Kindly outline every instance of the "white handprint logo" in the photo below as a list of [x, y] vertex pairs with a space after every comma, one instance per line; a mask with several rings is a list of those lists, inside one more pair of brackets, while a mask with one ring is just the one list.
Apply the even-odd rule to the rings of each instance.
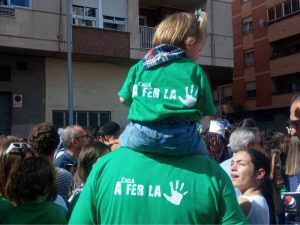
[[198, 92], [198, 88], [195, 88], [195, 91], [194, 89], [194, 85], [191, 85], [190, 92], [188, 87], [185, 87], [186, 94], [186, 98], [184, 100], [180, 95], [178, 98], [181, 102], [183, 104], [188, 107], [192, 107], [196, 104], [197, 100], [198, 99], [194, 96], [197, 96]]
[[187, 191], [183, 193], [181, 193], [183, 189], [184, 185], [184, 183], [181, 184], [179, 191], [178, 190], [179, 181], [177, 179], [176, 181], [176, 185], [174, 190], [173, 183], [174, 182], [170, 182], [171, 194], [171, 196], [168, 196], [165, 192], [163, 195], [169, 202], [175, 205], [180, 205], [181, 201], [183, 197], [184, 196], [189, 192]]

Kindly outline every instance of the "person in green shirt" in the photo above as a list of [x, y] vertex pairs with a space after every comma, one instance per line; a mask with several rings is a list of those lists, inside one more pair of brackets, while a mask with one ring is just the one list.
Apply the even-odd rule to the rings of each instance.
[[24, 160], [14, 174], [8, 179], [7, 186], [9, 193], [11, 193], [12, 202], [16, 205], [8, 212], [4, 220], [5, 224], [66, 224], [66, 219], [61, 210], [53, 201], [57, 194], [55, 178], [55, 172], [54, 168], [49, 161], [41, 157], [31, 157], [23, 159]]
[[3, 224], [4, 219], [11, 209], [12, 207], [11, 203], [1, 195], [0, 196], [0, 224]]
[[160, 154], [140, 152], [127, 148], [121, 147], [121, 148], [102, 157], [95, 164], [89, 176], [69, 221], [69, 225], [82, 224], [225, 224], [246, 224], [246, 218], [238, 204], [232, 184], [230, 179], [218, 164], [214, 161], [205, 156], [199, 155], [180, 156], [176, 157], [166, 156]]
[[215, 109], [210, 88], [205, 73], [196, 61], [199, 59], [199, 53], [205, 44], [207, 34], [205, 29], [206, 25], [207, 17], [206, 13], [197, 10], [195, 14], [183, 12], [174, 14], [169, 16], [160, 23], [155, 32], [153, 39], [153, 44], [154, 48], [149, 51], [146, 56], [131, 68], [123, 85], [118, 94], [120, 101], [129, 107], [128, 119], [131, 120], [120, 137], [120, 146], [126, 147], [141, 151], [150, 152], [154, 151], [166, 155], [183, 155], [200, 154], [207, 155], [207, 149], [197, 130], [197, 124], [202, 117], [215, 114]]

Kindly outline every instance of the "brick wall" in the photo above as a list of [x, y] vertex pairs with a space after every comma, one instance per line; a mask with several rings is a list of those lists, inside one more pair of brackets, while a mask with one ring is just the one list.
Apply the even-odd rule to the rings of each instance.
[[251, 0], [251, 3], [252, 7], [255, 7], [259, 5], [260, 4], [264, 4], [265, 2], [266, 1], [258, 0]]
[[126, 32], [122, 32], [118, 31], [102, 29], [77, 26], [73, 26], [73, 53], [78, 54], [96, 56], [118, 57], [125, 58], [130, 58], [130, 34]]
[[242, 17], [238, 16], [234, 18], [233, 18], [232, 22], [233, 30], [233, 44], [234, 46], [241, 45], [242, 43], [242, 29], [241, 18]]
[[256, 76], [256, 99], [257, 107], [260, 107], [272, 105], [272, 98], [271, 85], [271, 81], [270, 74], [268, 73], [262, 75]]
[[240, 0], [233, 0], [232, 3], [232, 16], [236, 16], [235, 15], [240, 13], [241, 11], [241, 4]]
[[239, 77], [244, 76], [244, 63], [243, 48], [241, 47], [237, 48], [235, 48], [234, 51], [234, 68], [233, 77], [235, 78]]
[[269, 62], [270, 53], [268, 39], [263, 39], [265, 40], [258, 41], [254, 43], [255, 64], [255, 72], [258, 73], [264, 71], [269, 70], [270, 67]]
[[252, 17], [253, 19], [253, 38], [256, 39], [261, 38], [268, 35], [267, 29], [266, 27], [268, 26], [260, 24], [260, 20], [265, 21], [263, 22], [267, 23], [267, 9], [265, 6], [261, 6], [261, 7], [254, 9]]
[[244, 79], [233, 80], [232, 90], [233, 100], [234, 105], [235, 104], [239, 104], [243, 105], [245, 102], [245, 84]]

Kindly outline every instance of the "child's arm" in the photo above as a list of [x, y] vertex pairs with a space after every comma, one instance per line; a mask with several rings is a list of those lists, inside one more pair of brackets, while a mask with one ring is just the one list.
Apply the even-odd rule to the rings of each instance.
[[129, 101], [122, 97], [119, 97], [120, 102], [126, 106], [129, 106], [130, 105]]

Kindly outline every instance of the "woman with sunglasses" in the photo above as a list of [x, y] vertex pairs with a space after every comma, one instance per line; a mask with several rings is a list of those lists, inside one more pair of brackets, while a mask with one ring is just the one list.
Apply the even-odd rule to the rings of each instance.
[[34, 154], [29, 148], [28, 144], [25, 143], [23, 138], [18, 137], [14, 136], [2, 136], [0, 143], [0, 224], [2, 223], [13, 206], [10, 202], [12, 194], [8, 189], [7, 184], [9, 177], [13, 176], [14, 173], [25, 158], [33, 156]]

